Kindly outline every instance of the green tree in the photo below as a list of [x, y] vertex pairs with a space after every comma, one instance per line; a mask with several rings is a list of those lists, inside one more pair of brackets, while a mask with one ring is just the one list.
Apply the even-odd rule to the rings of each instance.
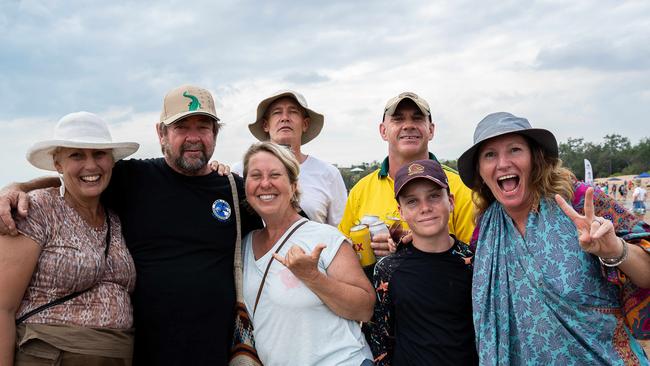
[[[354, 165], [350, 168], [338, 168], [342, 176], [345, 185], [348, 191], [358, 182], [358, 180], [373, 172], [381, 166], [381, 162], [375, 161], [369, 162], [364, 162]], [[356, 168], [364, 169], [361, 171], [357, 170], [353, 171], [351, 170]]]
[[572, 171], [580, 179], [584, 179], [584, 160], [588, 154], [586, 150], [588, 146], [585, 143], [583, 138], [568, 138], [567, 143], [560, 143], [558, 146], [560, 159], [563, 161], [563, 165]]
[[617, 173], [622, 173], [625, 168], [630, 164], [630, 159], [631, 145], [628, 138], [617, 134], [613, 134], [604, 136], [604, 140], [603, 148], [606, 156], [601, 156], [609, 162], [608, 176]]
[[458, 167], [457, 160], [441, 160], [440, 163], [449, 167], [455, 170], [458, 170]]
[[630, 163], [623, 171], [624, 174], [639, 174], [642, 172], [646, 172], [650, 170], [650, 138], [645, 138], [640, 141], [639, 144], [631, 148], [630, 157]]
[[637, 174], [643, 171], [650, 169], [650, 139], [646, 138], [640, 141], [638, 145], [632, 146], [628, 138], [617, 134], [605, 135], [602, 145], [590, 142], [586, 142], [581, 138], [570, 138], [565, 142], [559, 143], [559, 154], [565, 166], [574, 172], [578, 179], [584, 179], [584, 159], [591, 161], [594, 177], [603, 177], [622, 174]]

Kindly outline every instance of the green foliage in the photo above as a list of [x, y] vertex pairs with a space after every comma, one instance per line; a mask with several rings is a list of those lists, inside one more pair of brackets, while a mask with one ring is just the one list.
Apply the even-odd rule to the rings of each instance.
[[442, 160], [439, 162], [443, 165], [445, 165], [455, 170], [458, 170], [458, 167], [457, 160]]
[[[374, 161], [370, 163], [365, 162], [358, 165], [354, 165], [349, 168], [338, 168], [341, 174], [348, 192], [358, 181], [360, 179], [379, 168], [382, 162]], [[362, 169], [362, 171], [358, 171], [357, 169]], [[354, 169], [357, 171], [352, 171]]]
[[[570, 138], [565, 142], [559, 143], [559, 154], [564, 166], [574, 172], [579, 179], [584, 179], [584, 159], [588, 159], [592, 165], [594, 178], [606, 177], [617, 175], [639, 174], [650, 170], [650, 138], [644, 138], [636, 145], [632, 146], [628, 138], [617, 134], [612, 134], [604, 136], [604, 141], [600, 144], [587, 142], [582, 138]], [[348, 168], [339, 168], [348, 192], [361, 178], [380, 168], [381, 162], [374, 161], [369, 163], [365, 162]], [[457, 160], [441, 160], [441, 163], [457, 170]], [[362, 171], [351, 171], [356, 168]]]
[[603, 143], [597, 144], [590, 142], [585, 142], [583, 138], [570, 138], [565, 142], [559, 144], [559, 154], [565, 166], [575, 173], [579, 179], [584, 179], [584, 159], [588, 159], [592, 163], [593, 174], [594, 178], [612, 176], [612, 175], [635, 174], [650, 170], [650, 139], [647, 138], [640, 141], [638, 145], [632, 146], [628, 138], [617, 134], [611, 134], [604, 137]]

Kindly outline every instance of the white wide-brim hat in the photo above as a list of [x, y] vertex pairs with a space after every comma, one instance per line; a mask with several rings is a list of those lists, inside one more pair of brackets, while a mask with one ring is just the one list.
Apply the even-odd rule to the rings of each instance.
[[256, 121], [248, 125], [250, 132], [260, 141], [266, 141], [270, 139], [270, 134], [263, 129], [263, 122], [264, 116], [269, 106], [275, 101], [284, 97], [290, 97], [296, 100], [299, 105], [304, 108], [309, 116], [310, 120], [307, 130], [302, 134], [301, 141], [301, 145], [303, 145], [314, 139], [322, 130], [324, 121], [324, 116], [308, 107], [306, 100], [302, 94], [291, 90], [281, 90], [260, 102], [257, 108]]
[[92, 113], [82, 111], [69, 114], [61, 118], [55, 127], [53, 139], [35, 143], [27, 152], [27, 160], [35, 167], [46, 170], [56, 171], [53, 154], [56, 148], [60, 147], [90, 149], [111, 149], [115, 162], [128, 156], [136, 152], [139, 148], [139, 144], [134, 142], [113, 142], [111, 135], [106, 122], [96, 115]]

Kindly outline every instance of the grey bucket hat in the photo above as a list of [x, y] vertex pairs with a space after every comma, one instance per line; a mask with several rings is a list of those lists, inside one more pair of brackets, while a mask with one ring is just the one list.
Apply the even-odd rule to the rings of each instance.
[[458, 162], [459, 174], [464, 184], [470, 188], [474, 188], [475, 183], [476, 163], [476, 155], [482, 143], [492, 138], [507, 134], [514, 133], [525, 136], [531, 139], [541, 146], [549, 156], [558, 158], [558, 145], [555, 137], [550, 131], [532, 127], [527, 119], [515, 116], [506, 112], [496, 112], [488, 115], [479, 122], [474, 133], [474, 144], [460, 156]]

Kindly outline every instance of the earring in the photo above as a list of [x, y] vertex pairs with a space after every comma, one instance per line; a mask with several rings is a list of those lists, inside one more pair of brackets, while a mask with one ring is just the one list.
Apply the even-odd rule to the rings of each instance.
[[63, 174], [59, 174], [60, 185], [59, 192], [60, 193], [60, 197], [64, 197], [65, 191], [65, 186], [63, 176]]

